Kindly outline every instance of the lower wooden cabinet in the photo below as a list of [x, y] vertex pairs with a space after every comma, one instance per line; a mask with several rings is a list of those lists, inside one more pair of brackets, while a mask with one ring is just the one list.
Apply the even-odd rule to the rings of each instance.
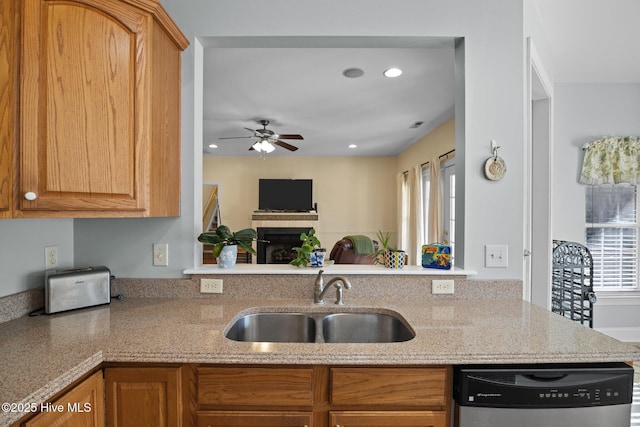
[[183, 410], [183, 404], [184, 394], [182, 384], [182, 367], [107, 367], [105, 373], [107, 427], [136, 427], [143, 426], [166, 427], [181, 427], [185, 425], [184, 421], [187, 417]]
[[195, 407], [198, 427], [252, 427], [256, 426], [283, 427], [295, 426], [300, 427], [399, 427], [403, 426], [420, 427], [449, 427], [451, 419], [451, 367], [444, 366], [412, 367], [341, 367], [319, 366], [198, 366], [195, 371], [196, 397]]
[[198, 413], [197, 422], [197, 427], [260, 427], [271, 426], [294, 427], [313, 427], [313, 414], [309, 412], [275, 411], [213, 411], [211, 412], [202, 412]]
[[54, 405], [69, 405], [90, 411], [43, 412], [20, 424], [25, 427], [63, 426], [72, 427], [103, 427], [105, 419], [108, 427], [307, 427], [449, 427], [451, 423], [452, 368], [448, 366], [395, 367], [213, 365], [131, 365], [109, 364], [55, 400]]
[[369, 427], [373, 426], [380, 427], [448, 427], [447, 420], [447, 414], [443, 411], [332, 411], [330, 414], [330, 426], [351, 427]]
[[95, 373], [79, 384], [49, 405], [50, 411], [45, 411], [41, 412], [33, 418], [23, 423], [22, 426], [27, 427], [93, 427], [104, 426], [104, 405], [103, 382], [102, 370]]

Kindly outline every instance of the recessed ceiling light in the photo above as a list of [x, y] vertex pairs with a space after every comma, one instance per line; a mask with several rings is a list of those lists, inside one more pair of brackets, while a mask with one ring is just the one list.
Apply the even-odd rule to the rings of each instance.
[[357, 145], [355, 144], [350, 144], [348, 147], [348, 148], [353, 149], [357, 148]]
[[401, 69], [397, 68], [390, 68], [386, 70], [385, 70], [383, 74], [386, 77], [390, 78], [394, 78], [400, 76], [403, 72]]
[[213, 144], [209, 144], [209, 148], [218, 148], [218, 147], [217, 145], [212, 143]]
[[356, 68], [348, 68], [344, 70], [343, 71], [342, 73], [345, 77], [350, 78], [358, 78], [364, 75], [364, 71], [362, 69]]

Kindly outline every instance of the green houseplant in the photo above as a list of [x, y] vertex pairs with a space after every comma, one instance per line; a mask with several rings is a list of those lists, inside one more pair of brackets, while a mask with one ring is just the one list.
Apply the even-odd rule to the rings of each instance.
[[[373, 253], [376, 263], [383, 263], [388, 268], [402, 268], [404, 264], [405, 251], [390, 247], [389, 243], [391, 236], [391, 232], [383, 232], [379, 230], [377, 233], [377, 237], [379, 244], [379, 249]], [[380, 260], [381, 256], [383, 260]]]
[[[232, 232], [227, 225], [221, 225], [214, 231], [204, 232], [199, 235], [198, 240], [200, 242], [213, 245], [212, 254], [219, 262], [219, 266], [224, 267], [234, 267], [237, 254], [237, 247], [239, 246], [248, 252], [255, 255], [256, 253], [252, 246], [252, 242], [257, 239], [257, 233], [254, 229], [250, 228], [243, 229], [236, 232]], [[226, 264], [227, 260], [230, 264]]]
[[296, 258], [291, 261], [290, 264], [296, 266], [301, 267], [305, 267], [310, 263], [311, 259], [311, 255], [314, 250], [320, 248], [321, 244], [319, 240], [315, 235], [315, 229], [311, 228], [307, 233], [301, 233], [300, 238], [303, 244], [299, 247], [294, 247], [293, 249], [297, 254]]

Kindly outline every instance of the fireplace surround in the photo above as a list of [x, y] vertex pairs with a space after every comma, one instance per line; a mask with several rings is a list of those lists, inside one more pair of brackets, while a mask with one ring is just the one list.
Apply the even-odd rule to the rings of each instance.
[[279, 227], [261, 227], [257, 229], [258, 240], [257, 247], [257, 264], [287, 264], [296, 257], [296, 253], [293, 248], [301, 245], [300, 234], [308, 232], [309, 228]]
[[[254, 257], [256, 264], [286, 264], [296, 257], [296, 253], [291, 248], [301, 245], [300, 234], [306, 233], [313, 227], [318, 233], [318, 216], [316, 212], [302, 213], [270, 212], [265, 212], [255, 211], [252, 217], [252, 227], [257, 231], [258, 239], [256, 246], [257, 257]], [[261, 242], [265, 240], [268, 242]]]

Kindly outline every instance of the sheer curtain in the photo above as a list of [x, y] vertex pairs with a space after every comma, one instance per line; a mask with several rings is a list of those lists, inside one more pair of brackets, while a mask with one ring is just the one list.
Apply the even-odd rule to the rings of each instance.
[[423, 229], [424, 225], [422, 205], [422, 165], [416, 165], [409, 170], [406, 174], [402, 173], [397, 175], [397, 194], [399, 195], [398, 206], [399, 229], [398, 248], [406, 252], [409, 264], [416, 265], [421, 264], [421, 245], [426, 242], [422, 242], [421, 237], [424, 233]]
[[428, 217], [428, 237], [430, 241], [425, 243], [439, 242], [442, 241], [441, 230], [443, 229], [442, 222], [442, 205], [440, 168], [441, 168], [439, 157], [434, 157], [430, 162], [429, 210]]

